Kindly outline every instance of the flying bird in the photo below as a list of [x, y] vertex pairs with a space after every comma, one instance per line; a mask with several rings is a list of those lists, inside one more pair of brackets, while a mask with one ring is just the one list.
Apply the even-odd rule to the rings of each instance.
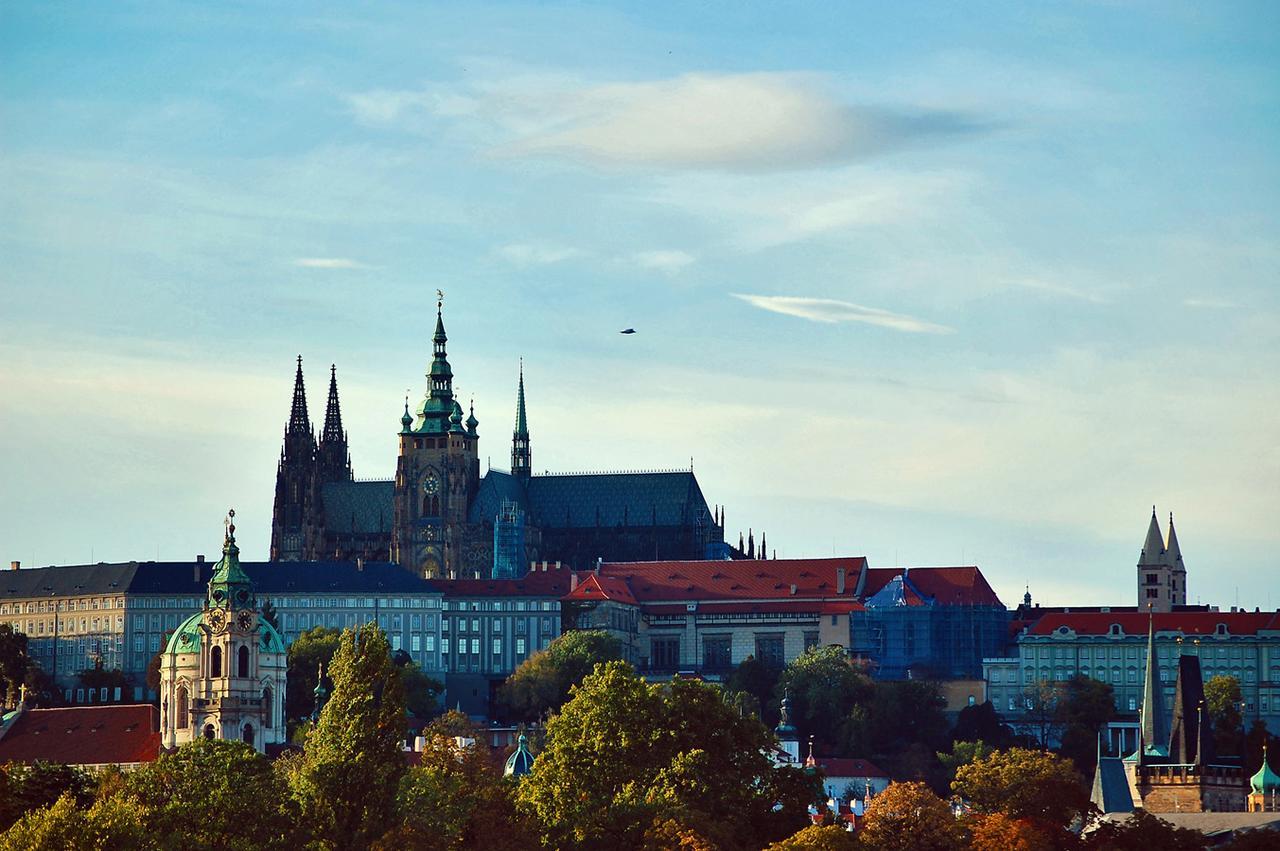
[[636, 332], [634, 328], [628, 328], [618, 332], [626, 335], [635, 334]]

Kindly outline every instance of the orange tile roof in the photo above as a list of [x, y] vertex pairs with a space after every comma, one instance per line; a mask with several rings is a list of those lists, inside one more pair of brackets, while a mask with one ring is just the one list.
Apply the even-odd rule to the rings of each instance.
[[39, 760], [72, 765], [98, 765], [149, 762], [156, 759], [160, 749], [159, 710], [150, 704], [125, 704], [25, 710], [0, 740], [0, 763], [9, 762], [32, 763]]
[[[600, 567], [600, 578], [622, 580], [636, 602], [641, 603], [736, 599], [740, 600], [853, 599], [860, 573], [866, 569], [866, 557], [813, 559], [672, 561], [603, 563]], [[837, 572], [841, 568], [846, 573], [844, 594], [837, 595]], [[608, 593], [619, 588], [616, 584], [598, 585], [599, 590], [584, 593]]]

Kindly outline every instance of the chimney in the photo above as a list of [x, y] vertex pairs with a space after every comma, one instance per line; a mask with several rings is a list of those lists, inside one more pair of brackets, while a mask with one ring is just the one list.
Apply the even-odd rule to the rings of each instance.
[[595, 567], [595, 571], [596, 575], [599, 575], [600, 571], [603, 561], [603, 557], [598, 557], [596, 563]]
[[846, 586], [846, 573], [844, 567], [838, 567], [836, 570], [836, 593], [842, 596], [845, 592]]
[[790, 586], [790, 594], [794, 596], [797, 594], [798, 589], [796, 584], [792, 583]]
[[414, 739], [413, 751], [420, 753], [426, 750], [427, 738], [424, 736], [416, 736]]
[[575, 590], [578, 584], [578, 577], [577, 573], [571, 571], [570, 580], [570, 591]]
[[364, 562], [363, 557], [357, 557], [356, 562], [356, 568], [357, 572], [363, 572], [364, 566]]
[[203, 562], [203, 557], [198, 557], [197, 562], [193, 566], [193, 582], [196, 584], [200, 584], [200, 567]]
[[10, 569], [15, 571], [20, 569], [20, 561], [11, 561], [11, 565]]

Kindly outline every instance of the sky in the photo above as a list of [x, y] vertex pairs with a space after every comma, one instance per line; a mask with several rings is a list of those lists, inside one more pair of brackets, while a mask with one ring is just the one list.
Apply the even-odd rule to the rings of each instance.
[[390, 478], [405, 392], [421, 396], [440, 288], [457, 393], [476, 404], [483, 467], [507, 468], [518, 368], [523, 357], [535, 471], [694, 468], [709, 503], [725, 506], [727, 538], [752, 528], [780, 557], [866, 555], [874, 566], [977, 564], [1009, 605], [1028, 587], [1044, 605], [1134, 605], [1136, 564], [1153, 507], [1176, 520], [1192, 602], [1277, 608], [1280, 593], [1280, 4], [1111, 1], [1069, 4], [841, 3], [3, 3], [0, 15], [0, 559], [34, 565], [193, 557], [218, 550], [224, 512], [233, 505], [245, 558], [267, 557], [275, 472], [298, 353], [303, 355], [312, 419], [322, 419], [329, 365], [335, 363], [356, 477]]

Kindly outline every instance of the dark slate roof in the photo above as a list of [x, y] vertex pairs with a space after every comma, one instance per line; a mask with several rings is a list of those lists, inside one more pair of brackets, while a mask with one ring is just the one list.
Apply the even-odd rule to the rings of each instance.
[[[204, 594], [215, 564], [208, 562], [132, 562], [128, 563], [61, 567], [31, 568], [0, 573], [0, 600], [50, 596], [49, 587], [56, 596], [123, 593], [138, 594]], [[440, 593], [438, 586], [392, 563], [365, 562], [361, 570], [353, 560], [323, 562], [242, 562], [241, 566], [252, 580], [258, 595], [337, 592], [344, 593]]]
[[535, 523], [544, 528], [580, 528], [623, 525], [636, 526], [677, 526], [694, 522], [700, 515], [708, 525], [711, 521], [709, 509], [692, 471], [675, 472], [575, 474], [533, 476], [527, 484], [528, 506]]
[[523, 484], [519, 479], [505, 472], [491, 470], [483, 477], [469, 512], [469, 523], [492, 523], [504, 501], [512, 501], [519, 505], [528, 514], [528, 500]]
[[363, 481], [333, 482], [322, 485], [321, 495], [324, 506], [327, 532], [332, 535], [357, 534], [390, 534], [393, 522], [394, 481]]
[[1103, 757], [1098, 761], [1090, 800], [1103, 813], [1130, 813], [1135, 809], [1122, 758], [1113, 757]]

